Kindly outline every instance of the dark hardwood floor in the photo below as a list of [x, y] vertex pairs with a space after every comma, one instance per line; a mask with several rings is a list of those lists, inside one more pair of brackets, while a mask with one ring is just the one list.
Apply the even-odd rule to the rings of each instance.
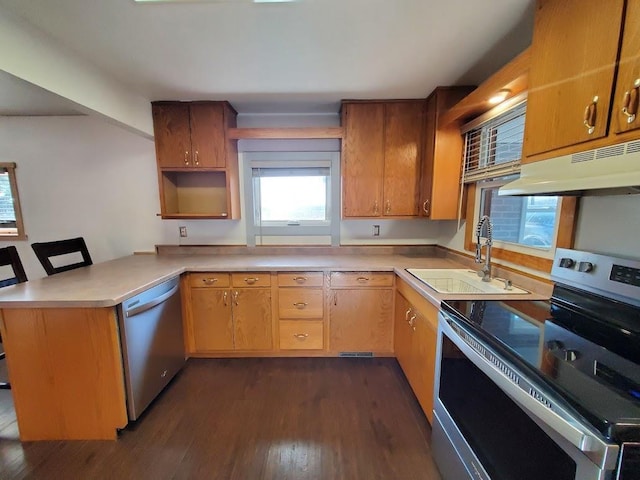
[[430, 453], [430, 428], [395, 359], [315, 358], [299, 359], [190, 359], [183, 370], [137, 423], [122, 431], [117, 441], [20, 442], [10, 392], [0, 391], [0, 479], [238, 479], [309, 480], [440, 479]]

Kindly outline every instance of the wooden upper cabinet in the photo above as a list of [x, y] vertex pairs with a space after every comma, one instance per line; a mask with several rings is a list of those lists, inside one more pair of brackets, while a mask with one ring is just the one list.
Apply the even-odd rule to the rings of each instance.
[[156, 104], [152, 104], [152, 110], [157, 161], [160, 168], [173, 167], [179, 168], [188, 167], [191, 165], [191, 154], [190, 119], [189, 108], [188, 104], [182, 103], [160, 103]]
[[227, 141], [226, 133], [228, 129], [236, 126], [235, 117], [235, 111], [225, 102], [204, 102], [152, 102], [152, 108], [157, 159], [160, 168], [225, 168], [227, 164], [227, 156], [233, 154], [231, 142]]
[[418, 216], [419, 212], [418, 206], [420, 182], [422, 128], [423, 124], [424, 100], [414, 102], [385, 104], [384, 164], [383, 201], [383, 215], [396, 216]]
[[418, 216], [418, 206], [422, 149], [422, 133], [424, 104], [423, 100], [407, 101], [369, 102], [344, 102], [342, 112], [345, 131], [342, 152], [342, 189], [343, 217], [405, 217]]
[[381, 210], [384, 167], [384, 103], [347, 103], [343, 105], [342, 120], [346, 133], [343, 140], [342, 157], [342, 191], [343, 217], [376, 217], [381, 214]]
[[628, 0], [627, 5], [617, 79], [614, 97], [612, 119], [614, 133], [620, 133], [640, 128], [640, 80], [640, 0]]
[[224, 106], [220, 103], [192, 103], [190, 109], [191, 143], [193, 154], [192, 160], [195, 167], [224, 168], [226, 164], [226, 148], [224, 114]]
[[[622, 24], [625, 0], [539, 0], [536, 14], [532, 46], [524, 147], [524, 156], [531, 156], [605, 137], [607, 133]], [[637, 17], [632, 23], [638, 24]]]
[[439, 87], [426, 99], [424, 129], [424, 152], [420, 185], [419, 211], [420, 216], [436, 220], [457, 219], [463, 144], [463, 140], [457, 123], [442, 125], [441, 119], [446, 111], [461, 100], [472, 91], [474, 87]]

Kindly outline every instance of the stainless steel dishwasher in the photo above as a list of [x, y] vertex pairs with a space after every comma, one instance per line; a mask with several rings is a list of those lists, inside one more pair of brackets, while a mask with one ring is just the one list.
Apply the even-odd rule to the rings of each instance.
[[175, 277], [127, 300], [118, 306], [118, 314], [126, 383], [127, 405], [129, 420], [136, 420], [144, 410], [163, 389], [181, 368], [185, 362], [179, 277]]

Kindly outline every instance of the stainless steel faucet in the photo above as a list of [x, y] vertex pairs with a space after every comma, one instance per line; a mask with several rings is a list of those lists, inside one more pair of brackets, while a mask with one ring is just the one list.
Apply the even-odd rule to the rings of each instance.
[[[491, 258], [492, 236], [492, 224], [488, 215], [483, 215], [478, 222], [476, 229], [476, 236], [477, 240], [476, 245], [476, 250], [475, 263], [482, 263], [482, 247], [486, 246], [485, 262], [481, 270], [477, 271], [478, 276], [482, 277], [482, 281], [489, 282], [491, 279]], [[486, 240], [483, 246], [481, 243], [481, 237], [484, 226], [486, 232], [485, 236]]]

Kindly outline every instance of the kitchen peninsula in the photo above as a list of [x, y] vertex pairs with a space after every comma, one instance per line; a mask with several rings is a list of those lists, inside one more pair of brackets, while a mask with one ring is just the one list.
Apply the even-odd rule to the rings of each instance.
[[[435, 306], [450, 296], [437, 294], [406, 272], [405, 268], [463, 268], [467, 265], [433, 247], [423, 247], [418, 254], [392, 254], [383, 249], [363, 249], [364, 254], [324, 254], [272, 255], [241, 254], [229, 255], [133, 255], [3, 289], [0, 298], [2, 313], [1, 331], [5, 344], [21, 440], [116, 439], [117, 431], [128, 424], [116, 306], [125, 300], [168, 279], [181, 275], [183, 307], [185, 322], [186, 356], [336, 356], [339, 352], [331, 348], [331, 315], [322, 315], [323, 337], [320, 348], [313, 351], [281, 348], [279, 329], [289, 325], [278, 321], [278, 297], [291, 291], [279, 292], [278, 273], [316, 272], [323, 278], [322, 299], [324, 311], [330, 312], [330, 302], [335, 300], [329, 293], [332, 287], [339, 289], [339, 282], [349, 281], [348, 272], [356, 272], [355, 281], [364, 282], [363, 272], [370, 274], [387, 273], [392, 284], [382, 287], [392, 293], [395, 286], [404, 284]], [[195, 354], [190, 343], [190, 316], [189, 277], [203, 272], [239, 273], [243, 279], [250, 272], [259, 272], [273, 279], [265, 289], [273, 301], [271, 307], [272, 348], [257, 351], [220, 354]], [[382, 327], [387, 338], [386, 347], [374, 354], [394, 356], [393, 337], [393, 296], [390, 296], [386, 322]], [[526, 284], [526, 277], [517, 277], [516, 283], [541, 293], [526, 295], [529, 299], [549, 297], [538, 281]]]

